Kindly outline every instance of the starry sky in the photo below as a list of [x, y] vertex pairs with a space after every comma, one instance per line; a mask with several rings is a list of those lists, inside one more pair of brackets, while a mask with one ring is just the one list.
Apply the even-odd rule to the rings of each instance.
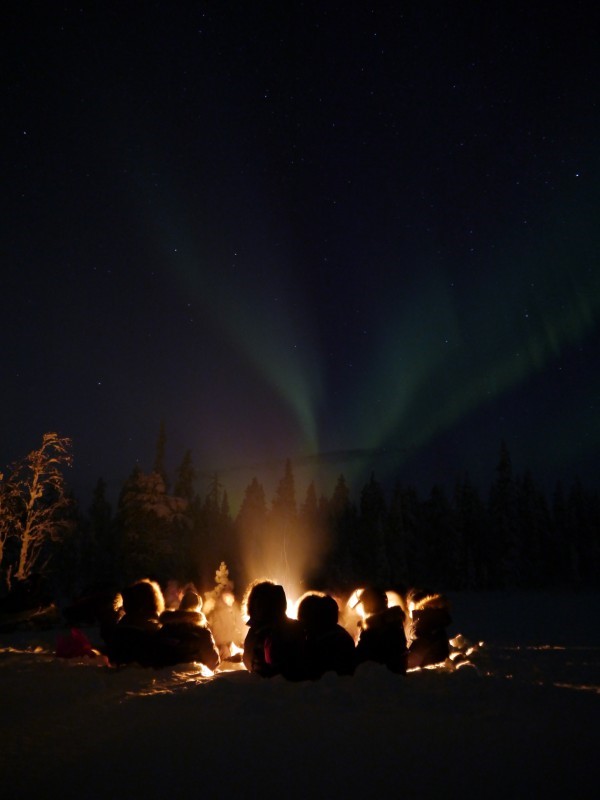
[[529, 469], [550, 488], [557, 478], [596, 483], [600, 465], [600, 353], [598, 15], [587, 3], [363, 2], [182, 2], [7, 3], [2, 10], [2, 391], [1, 464], [6, 465], [39, 445], [43, 432], [54, 429], [73, 438], [74, 464], [67, 481], [84, 498], [102, 475], [115, 495], [136, 462], [150, 470], [161, 419], [166, 424], [168, 465], [173, 471], [189, 447], [201, 477], [217, 469], [229, 489], [282, 473], [283, 459], [293, 458], [300, 488], [313, 476], [324, 491], [340, 472], [357, 485], [373, 471], [383, 482], [394, 477], [428, 488], [465, 472], [487, 487], [504, 438], [517, 470]]

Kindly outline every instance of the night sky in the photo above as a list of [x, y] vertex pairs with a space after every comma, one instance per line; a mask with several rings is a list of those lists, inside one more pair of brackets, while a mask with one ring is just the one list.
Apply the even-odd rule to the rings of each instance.
[[7, 3], [2, 12], [2, 409], [1, 466], [23, 456], [51, 429], [72, 437], [75, 463], [66, 479], [86, 499], [101, 475], [114, 496], [135, 464], [151, 469], [160, 422], [166, 423], [168, 465], [173, 471], [189, 447], [203, 476], [217, 469], [235, 498], [236, 486], [282, 474], [284, 458], [296, 459], [299, 494], [313, 474], [324, 491], [340, 472], [355, 486], [373, 471], [383, 482], [394, 476], [427, 488], [464, 472], [487, 487], [504, 438], [517, 470], [530, 469], [550, 489], [557, 477], [596, 486], [600, 463], [599, 71], [597, 10], [583, 2], [286, 2], [199, 2]]

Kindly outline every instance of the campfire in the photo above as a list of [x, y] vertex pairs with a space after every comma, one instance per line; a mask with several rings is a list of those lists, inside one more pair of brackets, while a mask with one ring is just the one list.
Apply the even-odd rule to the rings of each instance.
[[285, 580], [261, 579], [251, 583], [242, 602], [237, 599], [226, 565], [223, 561], [215, 574], [215, 587], [201, 595], [192, 584], [180, 585], [170, 582], [163, 593], [155, 581], [143, 579], [125, 587], [121, 593], [122, 607], [111, 607], [114, 621], [106, 627], [106, 655], [112, 667], [134, 662], [155, 667], [197, 663], [200, 677], [211, 677], [215, 672], [246, 669], [268, 677], [289, 671], [291, 680], [304, 680], [322, 668], [320, 675], [332, 670], [341, 675], [352, 674], [357, 666], [368, 660], [383, 664], [394, 672], [401, 673], [428, 665], [456, 667], [475, 651], [472, 645], [461, 648], [452, 643], [460, 655], [452, 654], [445, 631], [450, 621], [447, 597], [412, 589], [404, 596], [392, 590], [385, 591], [372, 587], [358, 587], [348, 597], [307, 589], [299, 582], [291, 581], [288, 569]]

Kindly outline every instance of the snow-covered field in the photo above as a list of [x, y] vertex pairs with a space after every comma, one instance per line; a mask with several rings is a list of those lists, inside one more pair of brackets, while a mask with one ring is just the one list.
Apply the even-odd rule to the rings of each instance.
[[[413, 672], [401, 678], [374, 664], [364, 664], [352, 678], [327, 675], [317, 683], [290, 684], [282, 679], [263, 680], [238, 669], [204, 679], [193, 665], [158, 671], [132, 667], [116, 671], [93, 659], [63, 660], [53, 655], [58, 630], [0, 635], [0, 797], [5, 798], [199, 798], [444, 798], [579, 798], [599, 796], [600, 594], [487, 593], [451, 595], [454, 623], [450, 633], [484, 645], [471, 656], [471, 666]], [[95, 629], [85, 631], [94, 642]]]

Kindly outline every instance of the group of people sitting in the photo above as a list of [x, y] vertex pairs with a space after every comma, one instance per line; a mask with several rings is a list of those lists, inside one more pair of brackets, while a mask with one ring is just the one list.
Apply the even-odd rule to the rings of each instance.
[[144, 666], [159, 668], [187, 662], [202, 662], [212, 671], [220, 664], [220, 656], [212, 633], [202, 612], [202, 600], [196, 592], [189, 590], [184, 593], [176, 610], [165, 610], [164, 597], [159, 585], [153, 581], [144, 578], [128, 586], [121, 591], [122, 605], [115, 603], [114, 612], [105, 614], [100, 626], [100, 633], [106, 644], [104, 651], [112, 665], [119, 666], [134, 662]]
[[[283, 586], [267, 580], [252, 583], [246, 592], [245, 605], [248, 630], [244, 640], [241, 658], [248, 671], [264, 677], [279, 675], [291, 680], [316, 680], [329, 671], [342, 675], [352, 675], [359, 664], [370, 661], [386, 665], [393, 672], [403, 674], [409, 669], [443, 662], [450, 655], [446, 628], [451, 621], [447, 599], [443, 595], [412, 589], [400, 598], [402, 604], [389, 607], [387, 593], [372, 586], [361, 591], [353, 623], [340, 624], [338, 602], [330, 595], [315, 591], [307, 592], [299, 601], [296, 620], [287, 616], [287, 600]], [[165, 601], [159, 584], [144, 578], [128, 586], [107, 602], [100, 617], [100, 632], [105, 644], [103, 651], [112, 665], [119, 666], [131, 663], [157, 668], [190, 662], [200, 662], [213, 672], [226, 659], [232, 660], [229, 643], [216, 640], [202, 610], [202, 599], [195, 590], [184, 591], [177, 609], [165, 611]]]
[[249, 630], [244, 643], [243, 661], [249, 671], [267, 677], [280, 674], [291, 680], [317, 679], [330, 670], [340, 675], [352, 675], [359, 664], [370, 661], [386, 665], [393, 672], [403, 674], [409, 669], [444, 662], [449, 655], [449, 645], [446, 628], [451, 622], [448, 602], [444, 596], [414, 589], [407, 593], [407, 611], [400, 605], [389, 607], [386, 591], [375, 588], [364, 589], [358, 598], [362, 613], [355, 637], [339, 623], [339, 609], [334, 597], [318, 592], [309, 592], [299, 602], [296, 621], [286, 616], [287, 600], [282, 586], [266, 581], [261, 581], [252, 586], [248, 594], [247, 605]]

